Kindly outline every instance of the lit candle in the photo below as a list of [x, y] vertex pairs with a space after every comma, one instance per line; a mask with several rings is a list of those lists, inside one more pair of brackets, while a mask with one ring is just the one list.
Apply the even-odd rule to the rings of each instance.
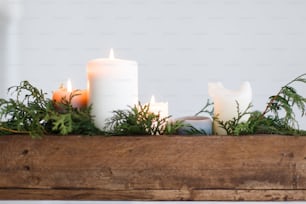
[[[244, 82], [241, 86], [239, 90], [229, 90], [223, 87], [221, 81], [216, 83], [208, 83], [208, 90], [209, 94], [212, 98], [214, 103], [214, 116], [218, 118], [218, 120], [223, 121], [228, 121], [238, 116], [237, 113], [237, 101], [239, 105], [239, 111], [245, 111], [252, 100], [252, 90], [251, 86], [249, 82]], [[214, 130], [216, 134], [221, 135], [226, 135], [226, 131], [219, 126], [218, 122], [214, 121]], [[239, 121], [242, 122], [248, 120], [248, 115], [246, 115]]]
[[71, 103], [72, 107], [77, 108], [82, 108], [87, 106], [88, 97], [87, 96], [87, 91], [85, 90], [76, 90], [72, 89], [71, 79], [68, 79], [67, 84], [67, 89], [65, 86], [61, 85], [58, 90], [54, 91], [53, 90], [53, 94], [52, 98], [55, 103], [62, 103], [64, 100]]
[[109, 58], [105, 58], [95, 59], [88, 62], [87, 67], [89, 97], [90, 104], [92, 104], [92, 108], [93, 114], [95, 118], [95, 123], [98, 128], [103, 129], [105, 128], [105, 123], [113, 114], [114, 110], [122, 109], [126, 109], [130, 106], [134, 106], [138, 101], [138, 67], [137, 62], [133, 61], [124, 60], [115, 58], [112, 49]]
[[163, 118], [170, 116], [168, 114], [168, 102], [157, 102], [156, 103], [155, 98], [153, 95], [151, 98], [149, 109], [149, 111], [156, 114], [160, 114], [160, 117]]

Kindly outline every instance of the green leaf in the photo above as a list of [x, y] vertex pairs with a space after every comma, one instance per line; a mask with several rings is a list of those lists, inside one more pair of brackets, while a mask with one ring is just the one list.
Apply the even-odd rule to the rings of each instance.
[[54, 119], [52, 130], [55, 131], [59, 131], [60, 134], [65, 135], [66, 135], [72, 132], [73, 128], [72, 127], [72, 119], [70, 114], [59, 114], [55, 121]]

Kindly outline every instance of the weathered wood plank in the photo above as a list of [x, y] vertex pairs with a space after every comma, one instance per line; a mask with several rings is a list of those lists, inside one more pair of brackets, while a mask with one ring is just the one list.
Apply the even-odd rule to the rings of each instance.
[[[73, 196], [81, 192], [86, 192], [83, 199], [105, 199], [125, 199], [137, 200], [137, 198], [149, 200], [220, 200], [238, 200], [242, 198], [246, 200], [268, 200], [279, 199], [304, 200], [306, 185], [306, 137], [278, 136], [245, 136], [241, 137], [219, 136], [200, 137], [166, 136], [131, 137], [112, 137], [48, 136], [40, 140], [33, 140], [26, 136], [6, 136], [0, 137], [0, 193], [0, 199], [5, 199], [3, 192], [20, 192], [44, 193], [34, 199], [53, 199], [48, 197], [48, 192], [56, 191], [61, 192], [66, 196], [64, 188]], [[252, 199], [254, 192], [261, 193]], [[268, 197], [262, 197], [263, 192], [267, 193]], [[157, 196], [153, 196], [151, 192], [158, 192]], [[75, 189], [88, 189], [86, 190], [73, 190]]]
[[188, 201], [188, 200], [199, 201], [207, 200], [212, 201], [301, 201], [306, 200], [306, 190], [222, 190], [218, 189], [212, 190], [120, 190], [114, 191], [110, 190], [80, 189], [8, 189], [0, 189], [0, 198], [6, 200], [83, 200], [147, 200], [164, 201], [175, 200], [179, 201], [183, 200]]

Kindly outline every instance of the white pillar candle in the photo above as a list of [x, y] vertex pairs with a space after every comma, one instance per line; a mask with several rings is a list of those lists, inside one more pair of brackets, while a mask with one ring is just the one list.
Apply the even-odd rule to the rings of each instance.
[[92, 104], [93, 112], [94, 117], [96, 126], [101, 129], [105, 129], [105, 123], [113, 114], [114, 110], [122, 109], [126, 109], [130, 106], [134, 106], [138, 101], [138, 67], [137, 62], [119, 59], [115, 59], [111, 49], [110, 58], [106, 59], [105, 58], [90, 60], [87, 65], [88, 82], [89, 100], [89, 104]]
[[149, 111], [156, 114], [160, 114], [160, 117], [163, 118], [170, 116], [168, 114], [168, 102], [157, 102], [156, 103], [155, 98], [153, 95], [151, 98], [150, 104]]
[[[215, 83], [208, 83], [208, 90], [209, 94], [212, 98], [214, 103], [214, 116], [218, 118], [218, 120], [223, 121], [228, 121], [238, 116], [237, 113], [237, 103], [238, 101], [240, 112], [244, 111], [252, 101], [252, 91], [251, 86], [249, 82], [244, 82], [241, 86], [239, 90], [229, 90], [223, 87], [221, 82]], [[214, 132], [219, 135], [226, 135], [226, 131], [219, 126], [218, 122], [214, 121]], [[248, 120], [248, 114], [241, 119], [241, 122]]]

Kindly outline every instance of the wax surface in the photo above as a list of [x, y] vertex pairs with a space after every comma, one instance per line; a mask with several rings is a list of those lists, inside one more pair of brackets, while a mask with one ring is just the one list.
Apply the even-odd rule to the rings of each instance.
[[[213, 98], [214, 106], [214, 116], [218, 118], [218, 120], [223, 121], [227, 121], [232, 119], [238, 116], [237, 111], [237, 102], [239, 105], [239, 111], [242, 112], [247, 109], [248, 105], [252, 102], [252, 90], [251, 86], [249, 82], [244, 82], [241, 86], [239, 90], [230, 90], [223, 87], [222, 83], [219, 82], [215, 83], [209, 83], [208, 88], [209, 95]], [[226, 135], [226, 131], [219, 126], [218, 122], [214, 121], [214, 130], [216, 134], [221, 135]], [[248, 119], [248, 115], [245, 115], [240, 122], [246, 121]]]
[[[62, 100], [70, 101], [73, 108], [82, 108], [87, 106], [88, 100], [88, 95], [86, 90], [73, 90], [72, 92], [66, 91], [68, 90], [64, 87], [61, 87], [57, 90], [53, 91], [53, 95], [52, 98], [55, 103], [60, 103], [64, 101]], [[71, 102], [70, 100], [71, 97]]]
[[109, 118], [113, 115], [114, 110], [122, 109], [126, 109], [130, 106], [134, 106], [138, 101], [138, 66], [136, 62], [132, 61], [116, 59], [96, 59], [89, 62], [87, 66], [89, 98], [89, 103], [92, 104], [93, 112], [95, 119], [95, 123], [98, 128], [103, 129], [105, 128], [105, 124]]

